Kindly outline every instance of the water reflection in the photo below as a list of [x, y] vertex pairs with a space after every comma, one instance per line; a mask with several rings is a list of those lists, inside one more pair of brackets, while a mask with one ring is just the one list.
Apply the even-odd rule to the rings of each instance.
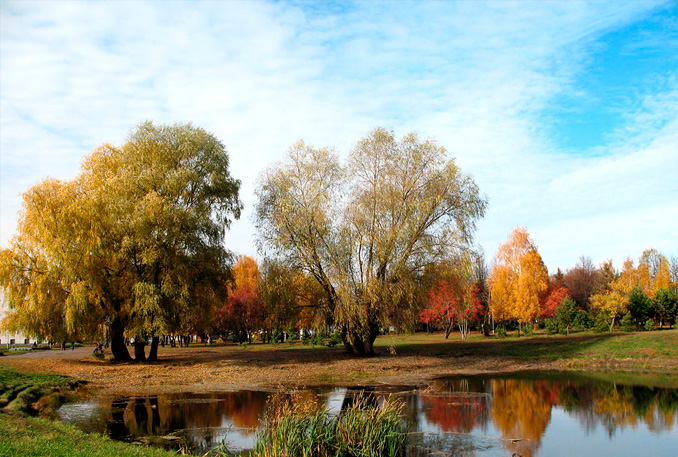
[[[297, 393], [296, 400], [327, 408], [332, 414], [338, 414], [361, 393], [377, 408], [388, 396], [397, 395], [405, 404], [405, 419], [413, 432], [408, 456], [446, 455], [478, 456], [514, 454], [526, 457], [561, 454], [564, 448], [568, 450], [564, 455], [601, 455], [597, 449], [603, 449], [604, 455], [635, 455], [651, 446], [654, 455], [671, 455], [678, 445], [678, 390], [632, 385], [622, 385], [577, 377], [524, 375], [520, 377], [471, 377], [434, 380], [423, 390], [409, 390], [402, 387], [309, 389]], [[200, 454], [226, 441], [231, 450], [253, 447], [255, 429], [266, 410], [266, 402], [272, 392], [242, 391], [201, 394], [177, 394], [93, 400], [89, 402], [63, 406], [61, 412], [63, 419], [85, 430], [105, 433], [115, 439], [134, 441], [144, 439], [157, 443], [176, 448], [182, 446]]]

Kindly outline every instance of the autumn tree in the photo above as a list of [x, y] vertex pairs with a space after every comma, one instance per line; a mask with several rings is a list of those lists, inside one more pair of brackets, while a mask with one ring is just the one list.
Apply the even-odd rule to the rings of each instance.
[[24, 193], [17, 234], [0, 256], [0, 280], [15, 311], [10, 318], [13, 325], [32, 335], [53, 338], [110, 338], [113, 356], [118, 360], [130, 360], [130, 356], [124, 342], [125, 336], [133, 336], [139, 343], [135, 349], [137, 360], [144, 360], [143, 341], [152, 340], [150, 359], [156, 358], [159, 333], [176, 331], [189, 313], [226, 295], [223, 286], [227, 275], [230, 257], [223, 245], [225, 232], [233, 218], [240, 217], [241, 204], [238, 198], [239, 182], [230, 176], [226, 149], [213, 135], [190, 125], [157, 126], [149, 122], [140, 125], [122, 146], [102, 145], [84, 160], [80, 173], [71, 181], [45, 180]]
[[474, 255], [470, 253], [463, 253], [436, 266], [428, 272], [428, 276], [433, 276], [435, 279], [427, 294], [426, 307], [420, 312], [420, 321], [430, 326], [427, 320], [435, 324], [440, 324], [445, 331], [445, 338], [448, 338], [454, 326], [458, 326], [462, 339], [466, 339], [470, 330], [470, 324], [477, 322], [484, 317], [479, 288], [476, 283], [476, 273], [477, 263]]
[[509, 236], [509, 240], [498, 249], [490, 276], [490, 307], [497, 321], [516, 319], [520, 326], [533, 321], [539, 316], [540, 311], [539, 300], [548, 287], [548, 273], [535, 244], [524, 227], [517, 227]]
[[448, 338], [453, 329], [459, 301], [459, 297], [455, 291], [453, 286], [449, 281], [441, 280], [433, 289], [429, 291], [427, 305], [420, 313], [420, 321], [427, 325], [427, 330], [429, 334], [432, 327], [439, 325], [445, 330], [445, 338]]
[[618, 274], [612, 265], [611, 261], [605, 263], [605, 270], [609, 271], [608, 276], [615, 278], [597, 293], [590, 297], [590, 301], [591, 309], [598, 313], [601, 313], [610, 320], [610, 332], [612, 331], [617, 318], [623, 315], [627, 311], [628, 295], [633, 286], [635, 271], [632, 259], [628, 259], [624, 262], [622, 272]]
[[568, 290], [571, 296], [576, 303], [578, 307], [585, 310], [589, 310], [589, 299], [593, 294], [597, 292], [596, 288], [599, 282], [597, 269], [589, 257], [581, 256], [575, 267], [568, 269], [564, 275], [563, 280], [564, 285]]
[[540, 307], [540, 317], [545, 319], [554, 317], [556, 309], [558, 308], [564, 299], [571, 298], [568, 290], [564, 287], [550, 282], [545, 295]]
[[260, 329], [264, 322], [265, 316], [265, 308], [260, 292], [261, 276], [256, 259], [243, 254], [232, 268], [232, 279], [228, 281], [228, 297], [223, 306], [218, 308], [215, 315], [214, 328], [220, 335], [225, 336], [228, 332], [232, 332], [236, 341], [241, 342], [251, 342], [251, 334], [256, 330]]
[[266, 320], [265, 327], [269, 329], [275, 329], [281, 332], [289, 328], [304, 329], [327, 330], [332, 317], [322, 289], [316, 280], [300, 269], [291, 267], [283, 262], [268, 258], [264, 263], [261, 291], [263, 301], [266, 308]]
[[318, 149], [300, 142], [291, 147], [285, 160], [263, 174], [257, 190], [259, 200], [256, 211], [260, 239], [266, 248], [312, 275], [324, 290], [327, 302], [342, 332], [345, 348], [356, 354], [374, 354], [373, 344], [381, 327], [387, 327], [394, 316], [403, 315], [402, 310], [413, 306], [416, 289], [416, 277], [427, 266], [470, 244], [477, 219], [483, 216], [486, 203], [480, 196], [472, 178], [464, 174], [446, 154], [445, 149], [430, 140], [421, 140], [413, 133], [397, 141], [392, 132], [377, 128], [353, 147], [344, 166], [332, 149]]

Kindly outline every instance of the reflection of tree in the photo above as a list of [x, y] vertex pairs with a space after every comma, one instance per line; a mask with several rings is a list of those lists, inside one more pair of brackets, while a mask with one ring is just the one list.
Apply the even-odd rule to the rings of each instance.
[[229, 394], [223, 401], [222, 410], [225, 415], [231, 417], [234, 425], [238, 427], [251, 429], [248, 433], [258, 426], [259, 421], [263, 414], [267, 397], [260, 392], [250, 392], [244, 392]]
[[461, 379], [437, 380], [431, 383], [426, 391], [422, 393], [421, 398], [427, 420], [438, 425], [443, 431], [468, 433], [475, 428], [487, 423], [489, 407], [489, 396], [486, 392], [484, 380], [478, 378]]
[[494, 423], [501, 431], [504, 438], [519, 441], [511, 442], [507, 446], [510, 451], [526, 457], [532, 456], [538, 447], [545, 430], [550, 421], [552, 404], [548, 401], [555, 398], [557, 394], [552, 392], [548, 384], [516, 379], [505, 379], [501, 380], [492, 380], [491, 414]]
[[221, 428], [229, 418], [235, 426], [243, 429], [244, 434], [253, 433], [263, 415], [268, 394], [264, 392], [244, 391], [246, 392], [223, 393], [203, 395], [188, 394], [114, 399], [111, 404], [111, 420], [108, 426], [108, 434], [114, 438], [122, 438], [126, 436], [162, 436], [178, 430], [201, 430], [199, 434], [192, 433], [192, 439], [207, 443], [213, 439], [211, 428]]

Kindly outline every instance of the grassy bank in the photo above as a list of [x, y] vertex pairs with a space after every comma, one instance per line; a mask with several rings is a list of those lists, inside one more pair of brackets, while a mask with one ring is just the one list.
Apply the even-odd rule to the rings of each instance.
[[0, 457], [19, 456], [29, 457], [34, 456], [83, 456], [108, 456], [115, 455], [123, 457], [130, 456], [176, 456], [176, 453], [150, 448], [144, 448], [114, 441], [96, 434], [88, 435], [75, 428], [54, 420], [57, 407], [68, 398], [76, 394], [75, 389], [82, 383], [69, 377], [54, 374], [30, 373], [19, 371], [5, 365], [0, 365]]
[[86, 434], [74, 427], [55, 421], [40, 418], [0, 412], [0, 457], [20, 456], [25, 457], [107, 457], [111, 456], [124, 457], [177, 457], [178, 453], [156, 448], [133, 445], [115, 441], [97, 434]]
[[50, 415], [80, 383], [65, 376], [49, 374], [34, 373], [30, 374], [18, 371], [8, 366], [0, 365], [0, 408], [10, 412], [18, 413]]

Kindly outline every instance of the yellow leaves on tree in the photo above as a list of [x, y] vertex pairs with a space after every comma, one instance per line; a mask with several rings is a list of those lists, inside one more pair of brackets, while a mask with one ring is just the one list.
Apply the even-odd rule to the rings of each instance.
[[255, 259], [246, 255], [242, 255], [233, 267], [232, 272], [232, 279], [229, 290], [232, 291], [238, 288], [247, 288], [250, 290], [254, 291], [258, 290], [261, 280], [261, 274]]
[[495, 257], [495, 263], [490, 275], [490, 308], [496, 321], [515, 319], [522, 323], [532, 322], [539, 316], [539, 303], [540, 295], [548, 288], [548, 273], [535, 244], [524, 227], [518, 227], [510, 234], [508, 242], [500, 246]]

